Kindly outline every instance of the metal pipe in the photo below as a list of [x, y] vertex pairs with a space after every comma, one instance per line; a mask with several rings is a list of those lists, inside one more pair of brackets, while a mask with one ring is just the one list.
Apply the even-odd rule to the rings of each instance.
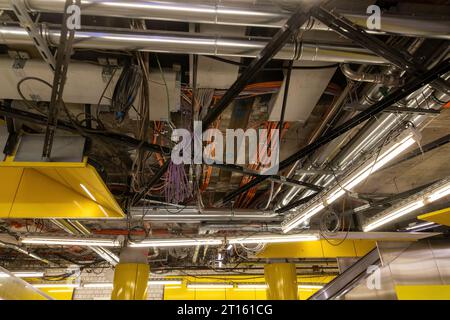
[[173, 223], [197, 223], [205, 221], [256, 221], [260, 222], [269, 221], [279, 221], [281, 220], [278, 214], [271, 212], [251, 210], [242, 210], [238, 209], [234, 210], [220, 209], [213, 209], [201, 210], [192, 207], [181, 210], [175, 209], [173, 211], [165, 208], [158, 208], [150, 209], [147, 207], [135, 207], [130, 210], [130, 214], [132, 218], [147, 221]]
[[394, 75], [383, 73], [369, 73], [354, 71], [350, 66], [346, 64], [341, 64], [341, 70], [344, 75], [351, 80], [361, 82], [367, 82], [379, 84], [382, 84], [389, 87], [394, 86], [396, 87], [404, 85], [405, 81], [405, 78], [401, 78], [400, 75]]
[[[313, 161], [313, 167], [320, 167], [329, 162], [338, 155], [344, 156], [345, 152], [340, 151], [346, 143], [350, 143], [348, 138], [353, 136], [353, 130], [348, 133], [340, 137], [328, 145]], [[374, 83], [366, 87], [360, 100], [359, 98], [358, 105], [367, 107], [379, 101], [384, 97], [381, 91], [382, 85]], [[301, 190], [291, 189], [286, 194], [280, 204], [282, 206], [287, 206], [292, 200]], [[410, 54], [414, 54], [420, 47], [424, 41], [423, 39], [418, 39], [408, 46], [407, 50]], [[323, 175], [319, 175], [318, 177], [310, 181], [318, 183], [323, 186], [327, 185], [328, 182], [323, 180], [330, 177]], [[389, 66], [384, 72], [389, 75], [397, 73], [397, 68], [394, 66]], [[340, 121], [344, 122], [353, 117], [354, 113], [349, 114]], [[347, 96], [352, 88], [350, 87], [338, 106], [341, 106]], [[299, 180], [304, 180], [308, 177], [304, 174], [298, 177]], [[306, 192], [303, 196], [304, 198], [312, 195], [312, 192]], [[352, 153], [355, 157], [361, 154], [359, 148], [356, 153]], [[361, 134], [364, 132], [369, 135], [370, 131], [360, 130]], [[362, 72], [362, 66], [358, 71]], [[382, 115], [382, 117], [386, 117], [386, 115]], [[295, 167], [297, 167], [298, 162]]]
[[[249, 26], [257, 27], [278, 28], [282, 27], [292, 13], [291, 8], [283, 8], [275, 3], [265, 3], [261, 1], [241, 2], [221, 0], [183, 2], [179, 1], [115, 1], [93, 0], [81, 0], [82, 15], [92, 15], [97, 16], [116, 17], [197, 23], [224, 25]], [[372, 33], [400, 34], [408, 36], [450, 39], [450, 23], [443, 17], [420, 17], [408, 15], [395, 15], [383, 13], [383, 22], [379, 31], [368, 30]], [[57, 13], [63, 12], [65, 0], [24, 0], [30, 11]], [[338, 9], [337, 11], [351, 21], [366, 29], [367, 14], [363, 12], [342, 11]], [[303, 29], [310, 30], [331, 31], [328, 27], [316, 20], [312, 20], [303, 26]], [[0, 9], [11, 10], [10, 0], [0, 0]]]
[[[236, 38], [224, 38], [219, 35], [213, 36], [179, 32], [145, 31], [113, 29], [85, 29], [76, 32], [74, 48], [83, 49], [92, 49], [155, 52], [167, 52], [185, 54], [193, 54], [218, 56], [257, 57], [261, 51], [271, 39], [256, 37]], [[307, 42], [302, 42], [300, 49], [294, 43], [288, 43], [275, 55], [274, 59], [335, 62], [374, 64], [383, 64], [387, 61], [362, 48], [349, 45], [343, 45]], [[34, 45], [25, 29], [15, 26], [0, 26], [0, 44], [9, 45]], [[47, 28], [43, 25], [41, 27], [43, 34], [51, 46], [58, 46], [60, 35], [60, 28], [53, 26]]]
[[23, 248], [17, 245], [0, 241], [0, 247], [4, 247], [7, 248], [12, 249], [28, 256], [32, 258], [42, 262], [46, 264], [53, 265], [53, 263], [52, 263], [46, 259], [42, 258], [39, 256], [31, 252], [30, 252]]
[[[319, 139], [315, 142], [303, 148], [279, 163], [279, 170], [283, 170], [289, 167], [297, 161], [311, 154], [338, 137], [352, 130], [362, 123], [376, 116], [385, 109], [403, 100], [412, 93], [417, 92], [426, 85], [438, 79], [449, 72], [450, 67], [448, 60], [442, 62], [437, 66], [413, 81], [409, 82], [404, 86], [385, 97], [379, 102], [372, 105], [372, 106], [346, 122], [330, 131], [327, 135]], [[267, 179], [267, 176], [259, 176], [250, 182], [235, 191], [228, 194], [222, 199], [218, 201], [216, 205], [227, 203], [234, 198], [256, 186]]]

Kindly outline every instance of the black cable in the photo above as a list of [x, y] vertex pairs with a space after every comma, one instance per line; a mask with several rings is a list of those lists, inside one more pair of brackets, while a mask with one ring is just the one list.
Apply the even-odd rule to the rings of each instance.
[[[314, 70], [327, 69], [336, 68], [340, 65], [339, 63], [335, 63], [335, 64], [326, 65], [322, 66], [294, 66], [293, 65], [292, 70]], [[227, 59], [221, 57], [213, 56], [204, 56], [206, 57], [214, 60], [233, 65], [245, 68], [249, 66], [248, 65], [238, 62]], [[285, 70], [289, 70], [290, 66], [286, 67], [263, 68], [262, 71], [272, 71]]]
[[138, 65], [125, 66], [115, 87], [111, 103], [111, 106], [115, 113], [118, 121], [123, 121], [126, 115], [132, 106], [138, 94], [138, 92], [141, 87], [143, 80], [143, 73], [141, 69]]

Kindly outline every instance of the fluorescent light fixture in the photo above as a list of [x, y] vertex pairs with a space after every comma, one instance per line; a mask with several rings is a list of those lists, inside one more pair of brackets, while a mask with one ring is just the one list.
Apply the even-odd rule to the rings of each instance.
[[60, 289], [58, 290], [50, 290], [47, 292], [52, 293], [66, 293], [73, 292], [73, 289]]
[[429, 195], [428, 195], [427, 199], [429, 202], [433, 202], [442, 198], [446, 196], [450, 195], [450, 182], [447, 183], [441, 187], [440, 187], [435, 190]]
[[291, 235], [269, 235], [253, 236], [243, 237], [229, 238], [228, 241], [229, 244], [250, 244], [271, 243], [287, 243], [292, 242], [311, 241], [315, 241], [319, 240], [319, 236], [311, 234], [295, 234]]
[[[363, 231], [368, 232], [376, 229], [382, 226], [400, 218], [410, 213], [423, 207], [428, 204], [440, 199], [450, 194], [450, 183], [449, 179], [444, 179], [429, 187], [420, 193], [420, 195], [415, 195], [395, 206], [394, 207], [384, 211], [377, 215], [363, 226]], [[421, 227], [417, 226], [408, 230], [412, 230]]]
[[106, 283], [87, 283], [83, 284], [83, 288], [90, 288], [107, 289], [112, 289], [113, 287], [113, 283], [109, 283], [105, 282]]
[[145, 240], [138, 242], [130, 242], [129, 247], [141, 248], [154, 247], [180, 247], [201, 246], [205, 245], [214, 246], [219, 246], [223, 244], [223, 242], [221, 239], [207, 238], [200, 238], [198, 239], [159, 239]]
[[304, 284], [299, 284], [298, 287], [298, 289], [311, 290], [322, 289], [323, 287], [323, 285]]
[[43, 284], [33, 284], [32, 286], [36, 288], [61, 288], [65, 289], [70, 288], [79, 288], [80, 286], [79, 284], [67, 283], [55, 283], [57, 284], [50, 283], [47, 283]]
[[435, 226], [437, 225], [433, 222], [427, 222], [423, 223], [418, 223], [414, 225], [410, 226], [406, 228], [404, 230], [411, 231], [424, 228], [431, 227]]
[[18, 277], [19, 278], [40, 278], [44, 277], [44, 272], [29, 272], [23, 271], [25, 272], [12, 272], [14, 276]]
[[[20, 272], [11, 272], [12, 275], [19, 278], [41, 278], [44, 276], [44, 272], [23, 271], [22, 271]], [[0, 278], [5, 278], [10, 277], [10, 275], [4, 272], [0, 272]]]
[[234, 288], [234, 285], [230, 283], [188, 283], [187, 286], [188, 289], [196, 289], [205, 290], [224, 289], [229, 289]]
[[[246, 290], [266, 290], [268, 287], [268, 285], [264, 283], [248, 283], [244, 284], [237, 284], [237, 289]], [[312, 290], [319, 289], [323, 288], [323, 285], [315, 284], [298, 284], [298, 289], [308, 290]]]
[[407, 214], [425, 206], [424, 200], [419, 200], [389, 212], [373, 222], [364, 226], [363, 229], [364, 232], [368, 232], [378, 228]]
[[[149, 286], [153, 286], [172, 285], [182, 285], [182, 280], [177, 280], [173, 279], [175, 280], [150, 280], [148, 283]], [[99, 283], [87, 283], [83, 284], [83, 288], [97, 288], [112, 289], [113, 287], [113, 283], [105, 282], [101, 282]]]
[[403, 152], [415, 143], [414, 139], [412, 137], [410, 133], [407, 136], [395, 142], [385, 150], [381, 152], [378, 156], [375, 156], [360, 167], [352, 172], [348, 177], [342, 180], [339, 184], [332, 188], [320, 197], [320, 202], [316, 202], [310, 205], [300, 208], [301, 212], [283, 223], [282, 228], [283, 232], [287, 233], [308, 220], [326, 207], [344, 196], [347, 190], [351, 190], [364, 181], [373, 173], [377, 171]]
[[244, 284], [237, 284], [237, 289], [244, 290], [266, 290], [268, 287], [268, 285], [264, 283], [248, 283]]
[[105, 239], [97, 238], [99, 239], [89, 238], [83, 238], [49, 237], [25, 237], [21, 239], [21, 243], [25, 244], [42, 245], [49, 245], [72, 246], [80, 246], [103, 247], [121, 247], [120, 241], [113, 239]]

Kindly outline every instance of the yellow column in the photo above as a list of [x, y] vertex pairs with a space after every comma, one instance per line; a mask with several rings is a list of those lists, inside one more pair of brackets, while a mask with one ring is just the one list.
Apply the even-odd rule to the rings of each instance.
[[147, 254], [141, 250], [134, 250], [127, 248], [121, 253], [120, 262], [115, 268], [114, 279], [114, 285], [111, 300], [147, 300], [147, 293], [150, 268], [147, 262]]
[[267, 293], [267, 300], [298, 300], [298, 291], [296, 269], [295, 264], [289, 263], [273, 263], [265, 265], [265, 276], [266, 282], [268, 286]]

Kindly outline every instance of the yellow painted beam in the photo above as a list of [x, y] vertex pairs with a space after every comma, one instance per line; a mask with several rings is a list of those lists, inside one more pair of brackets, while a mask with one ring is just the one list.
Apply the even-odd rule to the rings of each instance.
[[80, 166], [73, 167], [70, 163], [66, 165], [51, 163], [55, 166], [29, 166], [5, 165], [9, 162], [4, 162], [0, 169], [0, 175], [2, 179], [0, 186], [0, 218], [33, 218], [48, 219], [52, 218], [61, 219], [85, 219], [89, 218], [102, 219], [120, 219], [125, 216], [122, 210], [95, 169], [84, 161]]
[[436, 223], [442, 225], [450, 226], [450, 207], [444, 209], [425, 214], [419, 216], [418, 219]]
[[296, 268], [295, 264], [291, 263], [274, 263], [270, 264], [266, 264], [264, 269], [265, 279], [268, 287], [267, 290], [267, 300], [298, 300], [298, 288], [297, 281]]
[[147, 300], [147, 296], [149, 273], [150, 272], [148, 264], [138, 263], [121, 263], [116, 266], [114, 276], [114, 285], [111, 300]]
[[394, 287], [396, 292], [398, 300], [450, 300], [450, 285], [398, 285]]
[[310, 241], [291, 243], [268, 244], [263, 251], [258, 254], [258, 258], [327, 258], [350, 257], [362, 257], [376, 247], [376, 240], [321, 240], [319, 241]]

